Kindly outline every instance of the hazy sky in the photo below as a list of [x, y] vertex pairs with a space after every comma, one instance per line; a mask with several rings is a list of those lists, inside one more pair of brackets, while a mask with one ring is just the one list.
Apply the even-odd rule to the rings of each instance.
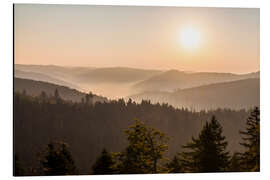
[[[103, 67], [120, 66], [151, 69], [173, 69], [193, 71], [206, 71], [225, 72], [244, 73], [259, 70], [259, 9], [219, 8], [189, 8], [173, 7], [99, 6], [49, 5], [30, 5], [16, 4], [15, 9], [15, 64], [49, 64], [67, 66], [86, 66]], [[186, 48], [181, 39], [182, 33], [190, 27], [199, 34], [199, 43], [196, 48]]]

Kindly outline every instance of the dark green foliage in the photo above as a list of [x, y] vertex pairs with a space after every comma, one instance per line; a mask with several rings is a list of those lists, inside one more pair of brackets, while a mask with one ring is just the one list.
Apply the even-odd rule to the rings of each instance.
[[230, 160], [230, 162], [228, 170], [230, 172], [242, 172], [241, 165], [240, 163], [241, 157], [239, 153], [234, 153]]
[[44, 156], [41, 160], [41, 165], [44, 175], [74, 175], [78, 174], [78, 172], [75, 166], [75, 164], [71, 155], [71, 154], [68, 149], [68, 145], [66, 143], [60, 142], [56, 142], [52, 143], [49, 143], [45, 152]]
[[151, 127], [146, 126], [142, 121], [136, 119], [136, 123], [127, 130], [125, 131], [129, 144], [127, 148], [123, 152], [118, 154], [118, 164], [115, 166], [119, 173], [124, 174], [136, 174], [155, 173], [159, 173], [161, 168], [159, 162], [159, 161], [163, 159], [163, 154], [167, 151], [168, 147], [167, 143], [168, 139], [165, 134]]
[[206, 122], [202, 130], [197, 138], [192, 137], [192, 142], [186, 143], [188, 144], [182, 147], [185, 149], [187, 149], [187, 151], [181, 153], [181, 161], [185, 172], [220, 172], [225, 171], [228, 166], [229, 160], [229, 154], [226, 150], [227, 144], [228, 144], [225, 140], [225, 136], [222, 135], [222, 128], [221, 126], [214, 116], [213, 116], [210, 122]]
[[[154, 127], [163, 132], [167, 133], [169, 137], [172, 137], [168, 143], [169, 147], [167, 157], [173, 159], [172, 155], [176, 154], [180, 146], [187, 142], [191, 135], [199, 132], [203, 123], [214, 115], [218, 117], [224, 128], [224, 132], [230, 143], [230, 150], [235, 151], [239, 150], [239, 144], [240, 140], [239, 129], [243, 128], [245, 124], [245, 120], [248, 116], [247, 111], [243, 110], [219, 109], [211, 111], [203, 111], [197, 112], [191, 111], [185, 108], [177, 109], [167, 104], [153, 104], [148, 101], [143, 101], [139, 104], [131, 100], [126, 103], [123, 99], [109, 101], [105, 103], [97, 102], [93, 105], [79, 102], [77, 103], [63, 100], [57, 103], [52, 95], [55, 89], [50, 93], [46, 91], [47, 97], [42, 99], [39, 94], [35, 97], [18, 93], [14, 93], [14, 136], [15, 152], [18, 152], [23, 165], [27, 171], [32, 168], [36, 168], [36, 154], [43, 148], [44, 144], [48, 144], [50, 140], [62, 138], [72, 147], [72, 155], [76, 161], [76, 165], [81, 174], [89, 174], [89, 171], [100, 154], [100, 150], [105, 147], [116, 152], [120, 152], [126, 148], [126, 138], [123, 134], [122, 131], [134, 123], [133, 118], [143, 119], [147, 123], [147, 127]], [[60, 96], [64, 98], [61, 89], [57, 88], [59, 90]], [[160, 166], [164, 164], [158, 163]], [[162, 171], [158, 168], [158, 172]], [[38, 176], [39, 170], [36, 174]]]
[[182, 168], [180, 160], [178, 156], [174, 156], [172, 160], [168, 163], [166, 165], [166, 171], [169, 173], [181, 173], [183, 172], [183, 168]]
[[240, 131], [240, 133], [243, 137], [242, 138], [242, 143], [239, 143], [245, 148], [245, 152], [241, 154], [241, 163], [243, 170], [248, 171], [260, 171], [260, 111], [258, 107], [255, 107], [253, 111], [250, 114], [246, 122], [246, 130], [244, 131]]
[[108, 153], [106, 149], [103, 149], [103, 150], [101, 154], [97, 159], [97, 160], [93, 166], [92, 168], [93, 172], [93, 174], [100, 175], [110, 174], [114, 174], [115, 172], [113, 168], [114, 163], [112, 157], [113, 156], [109, 153]]
[[15, 153], [13, 160], [13, 175], [16, 176], [24, 176], [25, 172], [24, 168], [23, 168], [19, 158], [18, 157], [17, 153], [16, 155]]

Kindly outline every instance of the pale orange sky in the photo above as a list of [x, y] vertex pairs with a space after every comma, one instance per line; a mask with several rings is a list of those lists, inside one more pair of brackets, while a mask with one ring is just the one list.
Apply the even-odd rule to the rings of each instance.
[[[81, 66], [104, 67], [120, 66], [149, 69], [174, 69], [190, 71], [201, 71], [245, 73], [259, 71], [259, 9], [223, 8], [192, 8], [170, 7], [138, 7], [116, 6], [101, 6], [47, 5], [34, 5], [16, 4], [15, 9], [15, 64], [33, 64], [71, 66]], [[200, 33], [200, 41], [198, 47], [194, 49], [186, 49], [180, 41], [181, 32], [191, 26]]]

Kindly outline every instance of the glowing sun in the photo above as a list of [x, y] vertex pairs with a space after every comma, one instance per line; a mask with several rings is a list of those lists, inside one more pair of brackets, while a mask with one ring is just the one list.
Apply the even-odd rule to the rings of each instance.
[[199, 47], [200, 43], [201, 36], [199, 30], [195, 29], [197, 28], [191, 27], [186, 27], [188, 28], [183, 29], [180, 34], [180, 41], [182, 46], [188, 49], [194, 49]]

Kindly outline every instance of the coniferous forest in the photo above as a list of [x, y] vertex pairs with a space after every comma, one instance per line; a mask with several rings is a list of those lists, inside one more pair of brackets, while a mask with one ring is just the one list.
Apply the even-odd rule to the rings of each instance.
[[241, 110], [223, 109], [194, 111], [186, 108], [176, 108], [167, 104], [153, 104], [148, 100], [144, 100], [140, 103], [136, 103], [130, 99], [126, 101], [122, 99], [91, 103], [93, 96], [88, 94], [79, 102], [74, 102], [62, 99], [60, 94], [56, 88], [54, 94], [50, 95], [43, 92], [38, 96], [27, 95], [27, 91], [14, 93], [14, 176], [54, 175], [105, 174], [134, 174], [157, 173], [189, 173], [212, 172], [247, 172], [260, 170], [260, 111], [258, 107], [247, 110]]

